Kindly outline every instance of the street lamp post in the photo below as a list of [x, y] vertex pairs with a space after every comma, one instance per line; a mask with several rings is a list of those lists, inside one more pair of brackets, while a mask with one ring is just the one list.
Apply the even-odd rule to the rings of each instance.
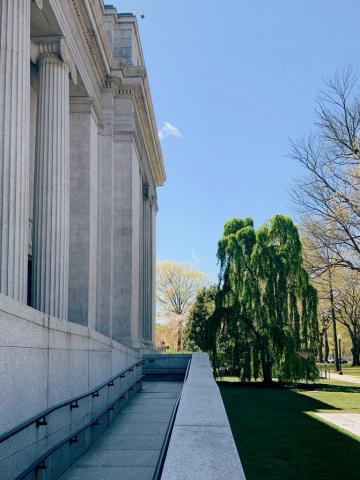
[[342, 340], [340, 333], [337, 338], [338, 338], [338, 343], [339, 359], [338, 358], [339, 365], [338, 372], [341, 376], [343, 374], [342, 369], [342, 364], [341, 359], [342, 361], [341, 350], [341, 338]]

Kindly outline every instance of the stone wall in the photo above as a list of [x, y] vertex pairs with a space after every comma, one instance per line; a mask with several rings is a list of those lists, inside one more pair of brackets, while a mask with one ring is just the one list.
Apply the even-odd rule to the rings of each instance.
[[86, 327], [52, 317], [20, 304], [9, 298], [0, 294], [0, 360], [2, 367], [0, 371], [0, 435], [22, 422], [56, 404], [86, 392], [99, 385], [118, 372], [136, 361], [140, 357], [138, 352], [116, 342]]
[[219, 389], [213, 376], [207, 353], [193, 353], [187, 379], [182, 390], [181, 398], [173, 429], [161, 480], [218, 480], [223, 479], [246, 480]]

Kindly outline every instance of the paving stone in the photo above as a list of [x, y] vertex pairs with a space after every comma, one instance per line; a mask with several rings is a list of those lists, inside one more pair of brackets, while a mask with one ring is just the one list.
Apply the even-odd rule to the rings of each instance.
[[85, 468], [74, 466], [69, 469], [65, 474], [61, 476], [61, 480], [152, 480], [152, 476], [154, 471], [154, 467], [83, 467]]
[[127, 412], [122, 418], [122, 424], [127, 423], [152, 423], [156, 422], [168, 424], [170, 415], [172, 414], [170, 410], [167, 412], [153, 412], [137, 413], [139, 412], [133, 413]]
[[340, 381], [346, 383], [351, 383], [360, 384], [360, 379], [359, 377], [355, 377], [346, 374], [340, 375], [336, 373], [331, 373], [331, 379], [333, 380]]
[[116, 450], [118, 451], [96, 448], [98, 449], [92, 450], [92, 449], [77, 462], [77, 467], [86, 467], [95, 466], [106, 467], [110, 466], [114, 467], [121, 466], [136, 466], [155, 467], [157, 462], [160, 451], [158, 450], [146, 450], [142, 449], [140, 454], [138, 450]]
[[162, 477], [163, 480], [245, 480], [244, 474], [235, 445], [230, 427], [203, 427], [175, 426], [173, 431]]
[[221, 396], [213, 375], [207, 355], [195, 353], [192, 357], [188, 378], [182, 391], [180, 403], [171, 437], [162, 475], [162, 480], [246, 480]]
[[182, 382], [144, 382], [143, 389], [124, 409], [107, 431], [99, 438], [88, 452], [84, 455], [62, 476], [60, 480], [91, 480], [96, 479], [113, 480], [151, 480], [155, 469], [174, 406], [182, 387]]
[[126, 423], [122, 422], [124, 423], [119, 424], [115, 433], [113, 430], [105, 434], [110, 436], [119, 434], [131, 436], [132, 435], [151, 435], [156, 434], [161, 435], [165, 435], [168, 426], [168, 422], [164, 422], [160, 423], [159, 422], [147, 423], [142, 422], [138, 423]]
[[[115, 435], [111, 437], [105, 435], [99, 439], [96, 443], [97, 447], [100, 450], [104, 449], [111, 450], [144, 450], [144, 436], [140, 434], [141, 435]], [[164, 439], [164, 435], [152, 435], [146, 435], [146, 449], [151, 449], [160, 450]]]
[[328, 413], [316, 413], [316, 415], [324, 420], [337, 426], [351, 433], [360, 437], [360, 414]]
[[151, 414], [154, 413], [171, 413], [174, 407], [174, 402], [170, 403], [172, 404], [166, 405], [145, 405], [147, 404], [141, 405], [132, 405], [130, 404], [128, 408], [128, 414], [142, 413], [140, 414], [147, 413]]

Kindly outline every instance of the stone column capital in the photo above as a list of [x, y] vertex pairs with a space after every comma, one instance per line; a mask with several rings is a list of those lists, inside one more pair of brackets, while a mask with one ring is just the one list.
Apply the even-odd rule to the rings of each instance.
[[69, 49], [66, 41], [64, 37], [33, 37], [31, 40], [31, 59], [33, 63], [36, 63], [43, 58], [53, 58], [58, 59], [65, 63], [69, 69], [71, 77], [75, 85], [77, 84], [77, 74], [75, 60]]

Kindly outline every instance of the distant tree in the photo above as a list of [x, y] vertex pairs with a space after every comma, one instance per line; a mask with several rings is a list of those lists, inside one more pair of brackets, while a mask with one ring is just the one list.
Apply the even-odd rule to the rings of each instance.
[[192, 306], [189, 312], [188, 319], [185, 329], [184, 336], [184, 343], [187, 349], [194, 351], [209, 351], [209, 333], [211, 328], [208, 323], [214, 312], [215, 308], [215, 299], [217, 291], [217, 286], [211, 286], [209, 287], [204, 287], [200, 289]]
[[177, 326], [177, 350], [182, 351], [182, 342], [183, 328], [185, 324], [187, 315], [199, 289], [207, 283], [208, 277], [204, 274], [196, 270], [192, 266], [169, 261], [157, 263], [157, 277], [156, 281], [158, 314], [162, 317], [173, 321]]
[[177, 318], [171, 318], [164, 323], [156, 323], [156, 346], [159, 350], [163, 349], [164, 350], [170, 349], [171, 350], [177, 350], [178, 346], [178, 325]]
[[301, 244], [298, 232], [290, 218], [276, 214], [269, 222], [255, 232], [252, 219], [233, 219], [225, 224], [223, 236], [219, 242], [218, 253], [220, 264], [220, 279], [219, 290], [216, 296], [216, 307], [210, 322], [216, 329], [212, 328], [209, 349], [211, 350], [214, 369], [219, 368], [218, 347], [218, 339], [230, 338], [228, 353], [231, 357], [233, 363], [239, 366], [239, 376], [245, 379], [256, 377], [261, 373], [265, 383], [271, 383], [274, 374], [282, 381], [290, 381], [316, 378], [318, 372], [315, 362], [318, 345], [317, 293], [310, 283], [308, 274], [303, 266]]
[[335, 365], [338, 372], [340, 368], [337, 335], [336, 290], [336, 284], [337, 271], [343, 267], [335, 266], [334, 255], [333, 251], [319, 239], [317, 233], [320, 220], [312, 220], [303, 221], [302, 228], [302, 238], [304, 257], [304, 264], [318, 292], [319, 300], [320, 353], [320, 362], [323, 357], [323, 345], [325, 348], [325, 359], [327, 359], [328, 353], [328, 327], [332, 325], [334, 351], [335, 357]]
[[337, 74], [327, 82], [318, 102], [316, 125], [313, 132], [309, 137], [293, 143], [291, 156], [304, 168], [305, 175], [298, 182], [293, 193], [294, 200], [298, 207], [304, 223], [310, 224], [313, 238], [320, 250], [327, 250], [330, 263], [322, 265], [322, 268], [342, 267], [360, 271], [360, 101], [356, 90], [357, 80], [351, 69], [341, 74]]
[[337, 313], [338, 322], [343, 325], [347, 330], [352, 342], [352, 346], [351, 350], [353, 359], [352, 364], [356, 366], [360, 365], [360, 278], [358, 274], [353, 273], [349, 275], [344, 272], [346, 276], [342, 282], [342, 288], [339, 290], [336, 301]]
[[331, 312], [325, 310], [319, 311], [319, 359], [320, 363], [327, 363], [329, 359], [329, 346], [328, 333], [329, 329], [332, 319]]

